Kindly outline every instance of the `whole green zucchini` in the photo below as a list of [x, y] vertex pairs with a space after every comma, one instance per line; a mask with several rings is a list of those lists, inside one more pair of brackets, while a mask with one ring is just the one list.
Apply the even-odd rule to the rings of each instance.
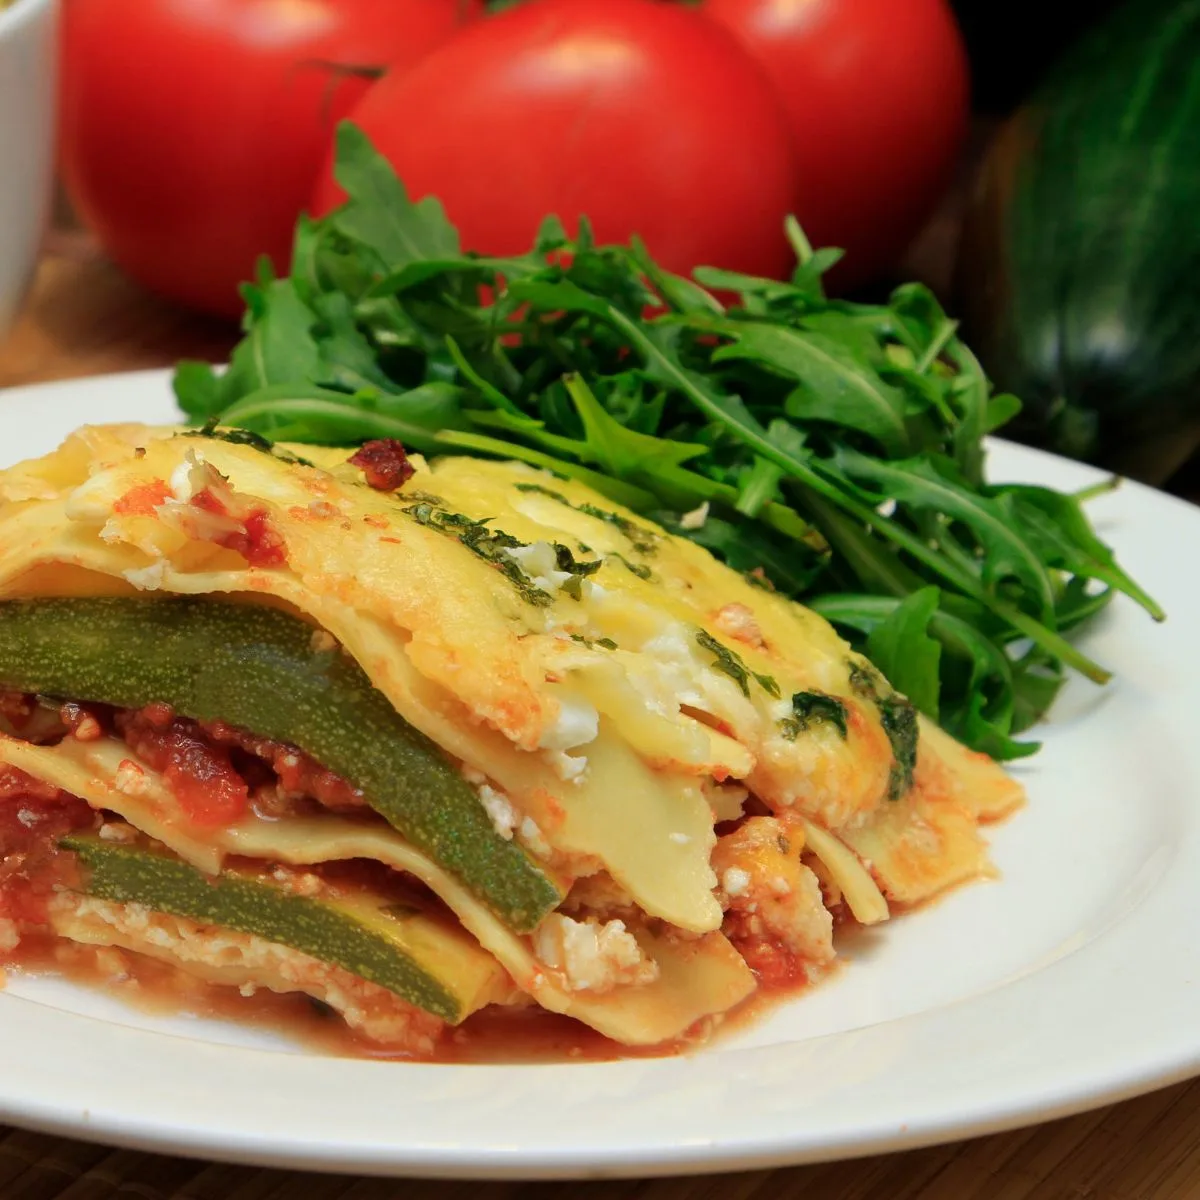
[[1200, 444], [1200, 0], [1129, 0], [1078, 43], [1000, 133], [987, 156], [964, 222], [956, 291], [972, 342], [997, 386], [1021, 396], [1025, 409], [1006, 434], [1155, 483], [1164, 481]]

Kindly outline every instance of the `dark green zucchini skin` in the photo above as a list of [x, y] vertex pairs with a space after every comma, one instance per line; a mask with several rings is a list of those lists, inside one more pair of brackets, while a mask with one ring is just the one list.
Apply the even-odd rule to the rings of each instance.
[[74, 835], [62, 840], [61, 847], [75, 853], [85, 879], [83, 893], [119, 904], [135, 904], [237, 932], [254, 935], [339, 967], [395, 993], [416, 1006], [456, 1024], [466, 1015], [450, 981], [440, 978], [406, 952], [403, 941], [390, 935], [385, 914], [378, 925], [370, 924], [335, 903], [291, 894], [268, 880], [230, 871], [213, 878], [160, 850], [103, 841], [92, 835]]
[[1200, 444], [1200, 0], [1129, 0], [1088, 34], [1046, 78], [1031, 100], [1003, 128], [986, 158], [965, 217], [956, 281], [957, 300], [969, 338], [998, 388], [1017, 393], [1026, 408], [1005, 434], [1157, 484], [1165, 480]]
[[464, 882], [514, 930], [531, 930], [561, 899], [556, 887], [515, 842], [500, 838], [471, 786], [435, 744], [406, 722], [354, 661], [341, 651], [314, 644], [314, 628], [276, 609], [202, 598], [164, 597], [149, 599], [93, 598], [0, 601], [0, 685], [17, 690], [131, 708], [161, 700], [181, 715], [203, 721], [221, 720], [275, 740], [291, 743], [363, 790], [366, 802], [418, 847]]

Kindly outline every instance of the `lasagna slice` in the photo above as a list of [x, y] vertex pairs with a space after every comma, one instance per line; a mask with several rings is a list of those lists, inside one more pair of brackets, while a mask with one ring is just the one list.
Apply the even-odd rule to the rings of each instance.
[[82, 428], [51, 455], [0, 472], [0, 954], [19, 964], [22, 940], [48, 937], [160, 959], [216, 986], [306, 993], [334, 1009], [368, 1042], [418, 1056], [435, 1055], [450, 1030], [486, 1007], [538, 1008], [569, 1016], [624, 1046], [655, 1046], [701, 1036], [756, 990], [815, 979], [832, 963], [837, 919], [873, 923], [988, 869], [979, 826], [1021, 803], [1019, 786], [927, 722], [822, 620], [582, 485], [514, 464], [455, 458], [427, 464], [380, 445], [371, 453], [272, 445], [241, 432], [114, 426]]

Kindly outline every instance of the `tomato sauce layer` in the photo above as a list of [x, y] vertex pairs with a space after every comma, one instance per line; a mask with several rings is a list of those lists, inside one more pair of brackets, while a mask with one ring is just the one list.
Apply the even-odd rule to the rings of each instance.
[[263, 815], [284, 816], [309, 799], [321, 807], [340, 811], [362, 808], [365, 802], [360, 791], [292, 745], [258, 736], [220, 721], [201, 723], [178, 717], [168, 705], [156, 703], [137, 710], [118, 711], [113, 718], [114, 727], [138, 757], [162, 774], [187, 816], [198, 823], [216, 826], [235, 822], [252, 806]]
[[56, 891], [77, 883], [73, 854], [59, 848], [59, 840], [71, 832], [94, 829], [99, 823], [99, 817], [82, 801], [11, 766], [0, 766], [0, 917], [24, 925], [40, 925], [46, 922], [46, 901]]

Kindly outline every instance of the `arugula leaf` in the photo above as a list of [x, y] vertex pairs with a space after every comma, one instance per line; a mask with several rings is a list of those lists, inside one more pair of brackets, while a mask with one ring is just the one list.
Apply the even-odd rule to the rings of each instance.
[[[1014, 721], [1013, 666], [1005, 650], [973, 625], [941, 609], [933, 613], [928, 628], [943, 646], [939, 666], [942, 682], [938, 721], [950, 732], [972, 746], [1002, 760], [1021, 758], [1038, 751], [1040, 743], [1015, 741], [1012, 736]], [[812, 600], [812, 608], [851, 635], [860, 650], [866, 651], [865, 638], [892, 616], [903, 601], [893, 597], [845, 593], [820, 596]]]
[[436, 453], [464, 420], [458, 402], [458, 390], [445, 384], [430, 384], [396, 395], [348, 394], [312, 385], [274, 384], [246, 395], [223, 413], [221, 421], [269, 435], [277, 440], [307, 441], [350, 445], [374, 438], [394, 438], [421, 452]]
[[912, 505], [916, 509], [944, 514], [968, 526], [984, 552], [979, 568], [983, 582], [994, 588], [1007, 578], [1015, 578], [1022, 586], [1038, 617], [1043, 620], [1052, 616], [1054, 600], [1053, 584], [1045, 564], [1015, 529], [1012, 515], [1004, 505], [970, 489], [939, 468], [936, 460], [926, 459], [891, 463], [871, 458], [844, 447], [838, 455], [838, 464], [854, 478], [866, 480], [879, 486], [886, 497]]
[[564, 383], [582, 422], [587, 440], [596, 463], [611, 474], [624, 478], [680, 465], [706, 452], [706, 447], [699, 445], [667, 441], [635, 432], [617, 423], [600, 404], [581, 376], [571, 375], [564, 378]]
[[173, 391], [180, 409], [186, 416], [195, 421], [202, 421], [213, 415], [220, 414], [225, 406], [221, 379], [210, 364], [193, 360], [184, 360], [177, 364], [172, 382]]
[[687, 538], [706, 548], [758, 586], [792, 595], [805, 594], [825, 569], [826, 559], [810, 549], [772, 536], [771, 531], [755, 523], [739, 524], [709, 514], [700, 526], [685, 527], [681, 524], [679, 514], [657, 509], [646, 514], [676, 535]]
[[440, 202], [428, 197], [414, 204], [386, 159], [376, 153], [367, 136], [353, 124], [343, 121], [337, 129], [335, 177], [350, 199], [330, 216], [333, 228], [349, 239], [371, 247], [381, 262], [391, 271], [413, 262], [459, 258], [460, 248], [457, 231], [447, 220]]
[[919, 710], [936, 721], [939, 714], [939, 670], [942, 647], [929, 633], [929, 625], [939, 605], [940, 595], [937, 587], [924, 587], [905, 598], [887, 618], [870, 633], [866, 647], [867, 655], [897, 689], [907, 696]]
[[326, 292], [314, 295], [310, 303], [317, 320], [312, 332], [317, 340], [317, 365], [313, 371], [322, 383], [347, 392], [356, 392], [364, 389], [401, 390], [380, 366], [377, 351], [368, 338], [358, 327], [352, 301], [342, 293]]
[[229, 367], [220, 380], [221, 402], [227, 405], [242, 395], [272, 384], [315, 381], [320, 375], [320, 352], [313, 330], [317, 322], [316, 314], [303, 302], [292, 279], [265, 279], [257, 285], [245, 285], [242, 290], [247, 301], [246, 336], [233, 352]]
[[[299, 220], [289, 278], [275, 280], [267, 269], [246, 289], [245, 335], [223, 373], [197, 362], [179, 364], [174, 386], [181, 409], [197, 423], [213, 418], [276, 439], [346, 444], [392, 436], [428, 454], [471, 454], [513, 459], [573, 480], [713, 551], [752, 582], [804, 601], [834, 620], [918, 705], [975, 748], [1009, 759], [1037, 748], [1014, 737], [1045, 711], [1070, 668], [1102, 683], [1108, 674], [1063, 636], [1123, 592], [1159, 618], [1160, 608], [1114, 560], [1087, 520], [1080, 500], [1044, 489], [985, 483], [983, 438], [1018, 411], [1018, 399], [993, 395], [982, 368], [928, 288], [904, 285], [880, 305], [827, 298], [822, 276], [840, 252], [813, 248], [793, 219], [785, 225], [798, 262], [790, 280], [772, 280], [703, 267], [688, 280], [665, 271], [642, 244], [599, 247], [585, 218], [572, 239], [557, 218], [545, 219], [528, 254], [494, 259], [465, 250], [436, 200], [413, 203], [392, 169], [353, 125], [338, 127], [336, 172], [348, 199], [325, 218]], [[894, 794], [908, 785], [916, 714], [878, 678], [870, 685], [895, 750]], [[493, 531], [426, 514], [483, 553], [503, 550]], [[718, 642], [713, 659], [751, 688], [756, 676]], [[513, 560], [502, 553], [493, 563], [507, 575]], [[725, 305], [709, 289], [740, 297]]]
[[1026, 539], [1037, 551], [1046, 565], [1067, 570], [1077, 576], [1099, 580], [1131, 597], [1157, 621], [1166, 619], [1163, 610], [1116, 562], [1112, 551], [1094, 533], [1077, 498], [1042, 487], [1023, 485], [1005, 485], [987, 489], [991, 495], [1013, 499], [1012, 510]]
[[800, 386], [788, 396], [784, 406], [788, 416], [794, 419], [823, 421], [856, 429], [868, 434], [893, 458], [902, 455], [909, 445], [904, 422], [902, 393], [887, 384], [852, 350], [820, 333], [758, 323], [730, 323], [728, 334], [733, 340], [713, 353], [714, 361], [722, 362], [734, 358], [749, 358], [799, 382]]

